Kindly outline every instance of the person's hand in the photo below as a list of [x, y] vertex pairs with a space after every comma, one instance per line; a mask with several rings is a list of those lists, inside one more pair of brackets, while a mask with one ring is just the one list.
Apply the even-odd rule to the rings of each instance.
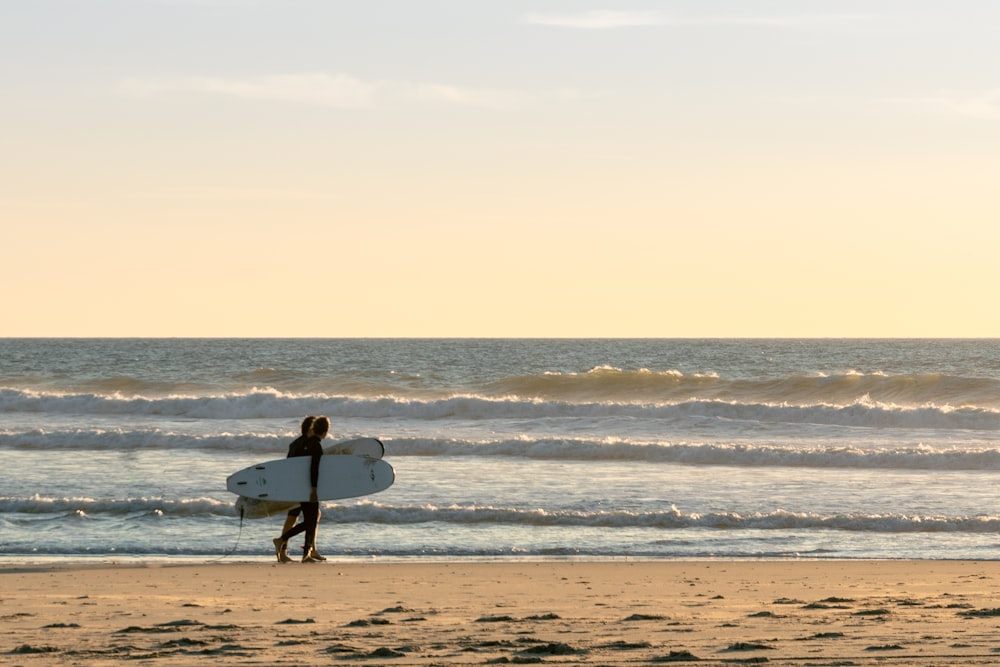
[[310, 497], [309, 502], [315, 503], [318, 502], [317, 489], [316, 487], [311, 487]]

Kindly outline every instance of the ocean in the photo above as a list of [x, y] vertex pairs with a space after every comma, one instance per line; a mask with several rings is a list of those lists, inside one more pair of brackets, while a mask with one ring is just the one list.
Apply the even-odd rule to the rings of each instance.
[[284, 516], [242, 521], [224, 484], [230, 472], [284, 455], [304, 415], [328, 415], [335, 440], [378, 437], [397, 476], [394, 486], [373, 496], [323, 503], [318, 548], [331, 560], [384, 559], [995, 559], [1000, 556], [1000, 340], [342, 339], [0, 339], [0, 562], [269, 560]]

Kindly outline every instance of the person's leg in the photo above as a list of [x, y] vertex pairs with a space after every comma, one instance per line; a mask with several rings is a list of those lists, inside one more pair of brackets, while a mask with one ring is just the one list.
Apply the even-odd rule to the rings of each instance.
[[303, 520], [300, 526], [305, 527], [305, 552], [301, 562], [313, 562], [321, 560], [313, 557], [312, 548], [315, 542], [316, 530], [318, 521], [319, 509], [318, 503], [302, 503], [302, 514]]
[[[278, 561], [284, 563], [292, 560], [287, 554], [287, 541], [280, 537], [273, 540]], [[282, 528], [282, 537], [293, 528], [296, 520], [300, 513], [300, 507], [296, 507], [288, 512]]]
[[308, 530], [307, 517], [309, 516], [305, 513], [303, 513], [303, 521], [293, 527], [292, 529], [285, 531], [279, 539], [285, 542], [296, 535]]
[[[273, 542], [275, 546], [276, 552], [279, 562], [289, 562], [292, 560], [287, 555], [287, 541], [291, 538], [307, 529], [307, 525], [305, 520], [292, 528], [283, 532], [279, 538], [274, 538]], [[307, 515], [303, 513], [304, 519]]]
[[318, 532], [318, 523], [321, 517], [321, 511], [317, 508], [317, 513], [316, 520], [317, 526], [314, 532], [314, 537], [312, 547], [312, 556], [316, 559], [323, 561], [327, 560], [327, 558], [319, 553], [316, 547], [315, 540], [316, 535]]
[[282, 534], [290, 530], [295, 524], [295, 522], [298, 517], [300, 513], [300, 506], [288, 511], [282, 530]]

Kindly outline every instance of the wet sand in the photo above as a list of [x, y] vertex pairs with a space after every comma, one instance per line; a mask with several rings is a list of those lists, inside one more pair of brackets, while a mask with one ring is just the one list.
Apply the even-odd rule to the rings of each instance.
[[716, 665], [750, 664], [835, 666], [874, 665], [1000, 665], [1000, 562], [932, 561], [461, 562], [457, 563], [398, 562], [283, 564], [263, 560], [198, 565], [0, 566], [0, 664], [9, 665], [196, 665], [331, 665], [576, 664], [593, 665], [691, 664]]

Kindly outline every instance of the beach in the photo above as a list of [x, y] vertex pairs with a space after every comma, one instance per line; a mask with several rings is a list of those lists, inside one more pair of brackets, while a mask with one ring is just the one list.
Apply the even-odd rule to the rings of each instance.
[[[587, 664], [959, 665], [1000, 663], [1000, 607], [996, 479], [1000, 466], [1000, 341], [737, 340], [491, 340], [9, 339], [0, 343], [0, 446], [7, 468], [0, 497], [0, 665], [312, 665]], [[328, 563], [278, 565], [272, 547], [286, 516], [241, 517], [225, 481], [236, 470], [284, 456], [305, 414], [331, 417], [336, 441], [377, 436], [396, 483], [375, 495], [324, 502], [317, 542]]]
[[376, 664], [381, 665], [521, 664], [635, 665], [665, 663], [811, 665], [994, 665], [1000, 657], [1000, 562], [933, 560], [590, 561], [556, 560], [429, 562], [336, 562], [282, 565], [262, 559], [199, 564], [6, 564], [0, 567], [0, 663], [14, 665], [187, 664], [252, 665]]

